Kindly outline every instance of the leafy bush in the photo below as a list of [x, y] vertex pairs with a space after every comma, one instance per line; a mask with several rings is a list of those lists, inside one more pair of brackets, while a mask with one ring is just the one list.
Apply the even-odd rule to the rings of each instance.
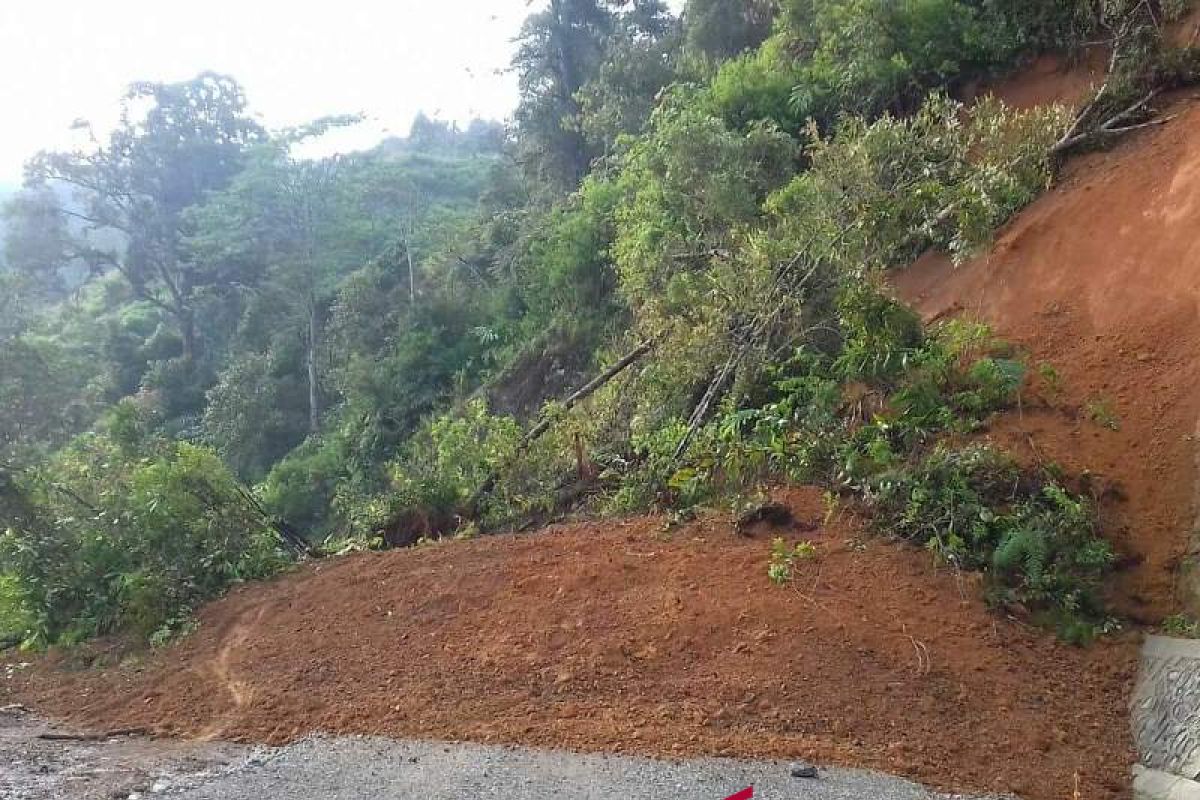
[[[522, 430], [515, 419], [490, 415], [482, 399], [468, 402], [460, 414], [434, 417], [418, 432], [402, 455], [388, 466], [389, 480], [383, 491], [369, 498], [347, 492], [339, 494], [337, 504], [349, 523], [349, 535], [365, 540], [379, 539], [391, 546], [411, 544], [421, 538], [434, 538], [453, 532], [467, 510], [466, 505], [481, 485], [494, 473], [505, 469], [514, 462]], [[512, 482], [505, 482], [498, 497], [489, 498], [492, 504], [506, 505], [505, 491], [510, 489]]]
[[116, 435], [90, 434], [77, 439], [41, 470], [10, 478], [1, 488], [7, 526], [0, 537], [0, 559], [33, 621], [31, 628], [35, 642], [73, 641], [98, 634], [125, 630], [145, 637], [169, 623], [185, 618], [188, 612], [237, 581], [265, 577], [286, 563], [272, 532], [242, 496], [235, 480], [213, 452], [195, 445], [154, 439], [133, 443]]
[[791, 100], [795, 87], [803, 78], [803, 73], [786, 47], [783, 38], [775, 37], [755, 52], [736, 57], [722, 65], [707, 89], [709, 101], [713, 104], [715, 112], [734, 129], [745, 129], [755, 123], [771, 122], [791, 131], [800, 131], [807, 120], [804, 109], [798, 109]]
[[333, 533], [340, 521], [329, 513], [340, 485], [348, 479], [349, 469], [342, 438], [335, 433], [320, 437], [310, 438], [277, 463], [263, 481], [260, 489], [265, 507], [315, 539]]
[[27, 599], [17, 576], [10, 574], [0, 574], [0, 643], [25, 640], [32, 630], [35, 620], [28, 607]]
[[947, 250], [960, 260], [988, 243], [995, 228], [1044, 190], [1053, 174], [1048, 152], [1068, 127], [1068, 112], [1058, 105], [1018, 112], [990, 99], [970, 109], [942, 95], [934, 95], [910, 118], [885, 116], [870, 124], [859, 118], [845, 119], [828, 137], [815, 133], [807, 154], [813, 165], [767, 201], [767, 210], [790, 226], [806, 228], [850, 271], [865, 267], [883, 269], [906, 265], [931, 246]]
[[864, 482], [864, 497], [877, 514], [877, 523], [883, 530], [929, 548], [942, 562], [987, 574], [993, 599], [1002, 604], [1049, 612], [1055, 621], [1066, 623], [1103, 621], [1103, 610], [1096, 588], [1114, 560], [1110, 546], [1096, 535], [1095, 516], [1087, 501], [1073, 495], [1044, 471], [1024, 470], [989, 447], [970, 446], [958, 449], [939, 447], [916, 463], [884, 471]]

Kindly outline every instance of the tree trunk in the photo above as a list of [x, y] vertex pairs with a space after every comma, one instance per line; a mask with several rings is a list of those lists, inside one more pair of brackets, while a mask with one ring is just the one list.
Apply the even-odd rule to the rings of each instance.
[[[554, 19], [552, 35], [556, 58], [559, 83], [557, 88], [563, 107], [564, 119], [577, 120], [581, 112], [577, 94], [582, 88], [584, 83], [579, 67], [571, 50], [569, 39], [573, 22], [559, 0], [551, 0], [550, 9]], [[586, 174], [590, 165], [585, 136], [577, 126], [565, 124], [562, 128], [562, 144], [569, 173], [566, 177], [571, 189], [575, 188]]]
[[415, 285], [415, 268], [412, 254], [411, 241], [411, 237], [406, 237], [404, 244], [405, 248], [409, 275], [410, 303], [414, 308], [416, 304]]
[[[658, 344], [661, 334], [647, 340], [562, 401], [559, 411], [566, 413], [619, 375], [651, 351]], [[499, 469], [493, 469], [467, 502], [465, 516], [469, 519], [475, 520], [479, 518], [482, 500], [494, 489], [500, 477]], [[522, 457], [532, 443], [549, 430], [555, 421], [554, 417], [545, 416], [522, 437], [517, 446], [516, 457]]]
[[195, 363], [197, 352], [195, 321], [194, 314], [189, 307], [177, 307], [176, 316], [178, 321], [182, 343], [182, 357], [185, 362], [190, 365]]
[[318, 344], [320, 339], [320, 322], [316, 298], [310, 295], [309, 300], [308, 328], [306, 361], [308, 385], [309, 421], [310, 433], [318, 433], [320, 428], [321, 406], [317, 357]]

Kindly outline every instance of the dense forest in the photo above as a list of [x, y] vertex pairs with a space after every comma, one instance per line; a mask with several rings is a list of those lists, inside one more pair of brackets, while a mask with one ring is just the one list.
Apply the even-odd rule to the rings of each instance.
[[[700, 506], [753, 514], [774, 482], [810, 482], [952, 565], [985, 572], [995, 602], [1023, 605], [1070, 637], [1088, 638], [1110, 623], [1097, 591], [1114, 557], [1096, 530], [1092, 506], [1073, 476], [1022, 466], [969, 436], [993, 412], [1013, 405], [1029, 381], [1054, 382], [1053, 365], [1031, 365], [982, 326], [959, 321], [928, 328], [887, 294], [881, 275], [934, 247], [963, 260], [987, 244], [997, 227], [1046, 188], [1067, 151], [1098, 146], [1152, 118], [1157, 93], [1196, 78], [1196, 53], [1166, 46], [1163, 29], [1185, 3], [1118, 0], [691, 0], [677, 17], [660, 0], [552, 0], [524, 22], [512, 64], [522, 93], [512, 120], [459, 126], [420, 116], [408, 136], [353, 155], [304, 160], [299, 146], [355, 119], [330, 117], [293, 130], [264, 130], [234, 77], [206, 73], [184, 83], [131, 85], [115, 130], [81, 129], [79, 150], [41, 153], [27, 163], [25, 186], [6, 202], [0, 281], [0, 637], [35, 646], [124, 630], [161, 639], [186, 626], [190, 611], [234, 582], [268, 575], [303, 557], [523, 528], [570, 513], [623, 514], [658, 508], [680, 519]], [[1054, 106], [1019, 112], [973, 90], [1048, 51], [1078, 59], [1097, 46], [1112, 52], [1108, 81], [1081, 111]], [[778, 551], [769, 568], [777, 579], [804, 553]]]

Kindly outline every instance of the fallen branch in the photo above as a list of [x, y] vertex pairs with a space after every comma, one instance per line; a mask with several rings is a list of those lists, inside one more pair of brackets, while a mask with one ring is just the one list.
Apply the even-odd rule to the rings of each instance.
[[1171, 115], [1166, 117], [1154, 119], [1143, 123], [1107, 130], [1106, 133], [1116, 135], [1134, 131], [1146, 128], [1160, 126], [1168, 123], [1176, 119], [1179, 115]]
[[283, 542], [291, 547], [299, 554], [314, 558], [320, 558], [323, 554], [307, 542], [301, 534], [285, 520], [270, 514], [254, 496], [251, 492], [238, 483], [236, 488], [242, 498], [263, 520], [279, 537]]
[[100, 741], [112, 738], [149, 735], [150, 731], [146, 728], [136, 728], [118, 729], [100, 733], [90, 734], [45, 733], [37, 735], [38, 739], [49, 741], [77, 741], [81, 742]]
[[[651, 351], [658, 343], [662, 336], [655, 336], [642, 343], [593, 379], [563, 400], [561, 404], [562, 413], [569, 411], [582, 401], [593, 394]], [[468, 501], [465, 514], [469, 519], [478, 519], [481, 501], [495, 488], [500, 476], [498, 470], [493, 470], [476, 490]], [[514, 454], [514, 458], [521, 456], [533, 442], [549, 430], [555, 421], [554, 415], [543, 415], [540, 421], [531, 428], [521, 439]]]
[[1175, 119], [1175, 115], [1138, 124], [1116, 127], [1121, 123], [1129, 119], [1139, 112], [1144, 110], [1150, 103], [1162, 93], [1162, 89], [1156, 88], [1128, 107], [1109, 118], [1091, 130], [1081, 133], [1075, 133], [1084, 114], [1077, 118], [1076, 123], [1068, 133], [1051, 148], [1050, 155], [1057, 155], [1098, 136], [1113, 136], [1148, 127], [1164, 124]]
[[695, 435], [707, 417], [709, 408], [724, 387], [736, 368], [745, 357], [749, 350], [749, 341], [738, 348], [730, 356], [706, 389], [705, 393], [691, 415], [687, 430], [675, 449], [673, 456], [674, 461], [681, 459]]

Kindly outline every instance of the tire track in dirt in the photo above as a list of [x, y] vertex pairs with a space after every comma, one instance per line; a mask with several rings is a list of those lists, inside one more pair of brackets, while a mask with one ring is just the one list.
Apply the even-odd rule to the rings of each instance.
[[[208, 677], [216, 682], [221, 690], [228, 694], [232, 704], [223, 714], [214, 718], [211, 723], [197, 734], [198, 741], [212, 741], [222, 738], [239, 717], [242, 711], [253, 702], [255, 691], [248, 681], [239, 679], [235, 673], [233, 662], [238, 654], [255, 635], [267, 610], [266, 603], [260, 603], [241, 614], [222, 635], [222, 642], [215, 657], [207, 666]], [[245, 621], [253, 615], [253, 621]]]

